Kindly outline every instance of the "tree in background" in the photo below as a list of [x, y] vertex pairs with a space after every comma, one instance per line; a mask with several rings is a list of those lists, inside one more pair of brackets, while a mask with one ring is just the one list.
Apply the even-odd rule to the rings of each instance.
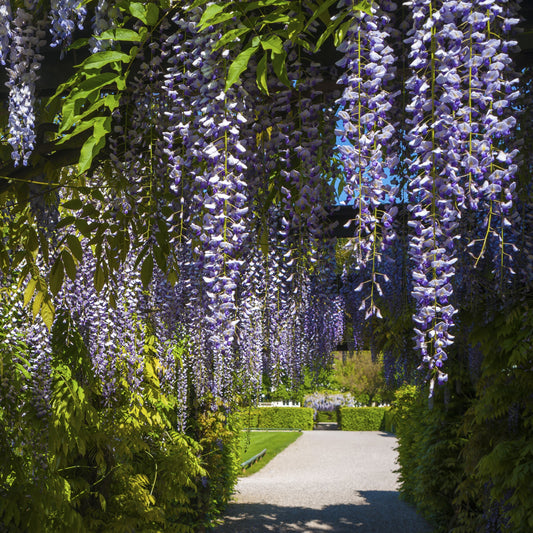
[[337, 387], [342, 391], [346, 391], [351, 393], [356, 402], [365, 405], [370, 405], [375, 402], [380, 403], [389, 399], [391, 395], [387, 388], [384, 376], [383, 357], [373, 358], [369, 350], [368, 351], [337, 352], [334, 363], [334, 368], [332, 378], [332, 384], [333, 388]]

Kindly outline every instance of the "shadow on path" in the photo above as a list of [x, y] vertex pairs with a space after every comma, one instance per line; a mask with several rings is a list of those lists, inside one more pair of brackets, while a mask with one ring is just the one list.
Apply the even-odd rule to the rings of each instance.
[[357, 500], [361, 503], [329, 505], [319, 509], [304, 507], [286, 507], [257, 503], [234, 503], [229, 505], [225, 523], [214, 530], [213, 533], [318, 533], [322, 532], [341, 533], [429, 533], [431, 530], [409, 505], [400, 500], [397, 491], [359, 491]]

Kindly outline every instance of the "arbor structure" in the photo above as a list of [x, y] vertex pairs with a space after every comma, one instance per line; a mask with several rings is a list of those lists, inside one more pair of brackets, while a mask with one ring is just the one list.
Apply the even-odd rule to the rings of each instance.
[[[28, 395], [17, 416], [30, 407], [45, 417], [60, 380], [58, 343], [67, 338], [66, 368], [83, 359], [91, 365], [75, 378], [77, 385], [94, 388], [94, 401], [109, 408], [154, 384], [175, 400], [172, 426], [184, 430], [241, 395], [254, 396], [265, 371], [271, 380], [298, 379], [301, 367], [325, 364], [342, 334], [344, 304], [349, 310], [357, 340], [383, 349], [390, 374], [402, 380], [421, 362], [432, 395], [435, 382], [447, 383], [449, 356], [476, 373], [475, 351], [467, 347], [471, 321], [463, 311], [483, 303], [488, 317], [495, 305], [511, 304], [531, 281], [529, 121], [529, 67], [515, 41], [520, 16], [529, 13], [517, 0], [376, 2], [268, 0], [245, 2], [12, 2], [0, 2], [0, 53], [7, 89], [2, 120], [1, 214], [2, 362], [16, 378], [1, 383], [12, 394], [22, 387]], [[334, 268], [335, 248], [328, 222], [337, 184], [344, 202], [354, 207], [349, 245], [352, 267], [343, 272], [341, 292]]]

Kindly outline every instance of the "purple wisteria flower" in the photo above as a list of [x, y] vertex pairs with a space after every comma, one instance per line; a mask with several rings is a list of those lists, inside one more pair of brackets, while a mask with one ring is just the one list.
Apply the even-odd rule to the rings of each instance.
[[239, 371], [242, 393], [257, 398], [261, 390], [263, 371], [263, 359], [266, 343], [263, 302], [265, 297], [265, 267], [264, 260], [261, 250], [256, 247], [251, 247], [244, 263], [241, 286], [237, 307], [238, 311], [238, 324], [236, 330], [236, 337], [239, 361]]
[[[383, 2], [380, 8], [374, 7], [372, 16], [362, 12], [353, 13], [353, 23], [339, 49], [345, 56], [336, 64], [344, 70], [337, 83], [344, 86], [342, 97], [337, 100], [341, 125], [337, 132], [341, 140], [338, 147], [344, 167], [346, 178], [344, 190], [346, 202], [356, 207], [354, 238], [348, 244], [359, 266], [364, 266], [371, 258], [370, 283], [378, 289], [379, 282], [376, 267], [379, 262], [382, 248], [394, 239], [392, 220], [396, 213], [394, 205], [397, 192], [388, 176], [395, 174], [398, 157], [396, 150], [396, 120], [393, 115], [395, 103], [399, 93], [394, 85], [396, 56], [388, 42], [394, 32], [391, 22], [391, 13], [396, 7], [393, 2]], [[378, 314], [372, 290], [368, 304], [368, 314]]]
[[450, 332], [455, 312], [453, 301], [457, 240], [462, 238], [458, 228], [466, 209], [485, 210], [486, 235], [481, 238], [480, 255], [485, 250], [488, 236], [496, 237], [504, 253], [503, 229], [512, 198], [515, 150], [502, 147], [498, 140], [512, 131], [516, 120], [507, 112], [518, 93], [513, 89], [517, 81], [510, 74], [508, 51], [513, 44], [503, 38], [516, 21], [506, 18], [500, 27], [499, 17], [504, 13], [498, 2], [490, 1], [481, 3], [445, 1], [436, 7], [428, 0], [414, 0], [405, 4], [410, 6], [413, 25], [406, 41], [411, 47], [410, 55], [412, 74], [406, 85], [412, 97], [407, 109], [410, 114], [408, 138], [411, 154], [409, 168], [414, 178], [409, 182], [411, 222], [410, 256], [413, 262], [413, 295], [417, 304], [415, 322], [416, 344], [432, 375], [442, 382], [448, 378], [441, 369], [447, 358], [447, 350], [454, 340]]
[[316, 411], [334, 411], [340, 407], [355, 407], [355, 401], [350, 393], [330, 393], [316, 392], [305, 397], [304, 402], [304, 407], [311, 407]]
[[[8, 376], [16, 383], [22, 377], [22, 390], [16, 391], [13, 387], [1, 380], [0, 388], [8, 397], [3, 399], [13, 403], [12, 408], [28, 416], [30, 412], [40, 418], [45, 422], [50, 412], [51, 389], [52, 379], [52, 351], [49, 331], [40, 316], [32, 317], [31, 309], [24, 305], [23, 294], [17, 287], [14, 278], [7, 277], [0, 280], [0, 288], [2, 295], [0, 306], [2, 317], [0, 321], [0, 350], [2, 354], [5, 376], [5, 367], [19, 375]], [[43, 270], [43, 262], [40, 256], [37, 260], [37, 269]], [[21, 395], [28, 401], [27, 405], [15, 395]], [[15, 367], [24, 368], [23, 373]]]
[[[236, 316], [236, 297], [242, 263], [241, 254], [247, 234], [248, 195], [244, 174], [247, 168], [244, 156], [246, 149], [241, 139], [247, 120], [246, 96], [240, 88], [224, 89], [223, 70], [228, 60], [223, 52], [213, 50], [217, 40], [217, 35], [197, 32], [193, 20], [199, 20], [201, 11], [188, 12], [186, 18], [179, 12], [172, 21], [178, 30], [168, 38], [168, 45], [173, 51], [165, 77], [164, 89], [168, 97], [168, 128], [164, 135], [166, 145], [164, 152], [170, 163], [170, 186], [176, 195], [176, 206], [179, 210], [171, 219], [182, 239], [184, 226], [191, 228], [184, 244], [191, 249], [191, 278], [187, 281], [191, 289], [188, 307], [193, 314], [187, 326], [195, 350], [202, 354], [201, 368], [196, 373], [198, 394], [210, 391], [215, 398], [229, 400], [232, 391]], [[183, 203], [186, 195], [189, 204]]]
[[52, 41], [49, 46], [62, 46], [63, 48], [71, 44], [73, 34], [76, 28], [83, 29], [84, 22], [87, 12], [87, 10], [82, 0], [51, 0], [49, 17], [51, 22], [50, 31], [52, 35]]
[[8, 75], [9, 101], [9, 143], [12, 147], [12, 157], [16, 165], [22, 164], [27, 165], [30, 156], [34, 148], [36, 137], [34, 130], [35, 122], [35, 111], [34, 107], [35, 93], [35, 86], [42, 57], [39, 52], [41, 48], [45, 43], [45, 33], [40, 24], [34, 25], [32, 11], [35, 3], [29, 3], [28, 11], [22, 8], [17, 8], [12, 20], [7, 71]]
[[[106, 0], [98, 0], [94, 10], [94, 16], [92, 20], [92, 30], [95, 37], [100, 35], [113, 26], [113, 20], [121, 20], [121, 12], [117, 4]], [[90, 43], [92, 53], [94, 53], [107, 49], [111, 46], [112, 42], [109, 40], [98, 39], [91, 36]]]
[[10, 0], [1, 0], [0, 3], [0, 64], [5, 65], [8, 60], [11, 35], [12, 13], [11, 4]]
[[70, 312], [71, 318], [83, 339], [93, 365], [95, 376], [99, 380], [104, 401], [110, 406], [117, 399], [116, 395], [122, 386], [121, 382], [122, 378], [134, 389], [138, 389], [142, 380], [144, 365], [143, 351], [145, 334], [141, 321], [141, 311], [144, 300], [139, 270], [133, 268], [134, 258], [131, 254], [115, 277], [115, 282], [110, 283], [108, 290], [113, 292], [113, 303], [108, 293], [103, 291], [98, 293], [94, 285], [95, 271], [99, 266], [89, 247], [88, 248], [78, 268], [75, 281], [67, 279], [63, 288], [57, 298], [57, 306], [63, 306]]

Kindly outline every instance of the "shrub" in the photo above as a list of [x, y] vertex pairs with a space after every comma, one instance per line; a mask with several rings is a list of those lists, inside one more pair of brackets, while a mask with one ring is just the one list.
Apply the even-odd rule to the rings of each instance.
[[304, 407], [263, 407], [246, 410], [241, 413], [241, 417], [243, 425], [248, 428], [281, 429], [293, 429], [312, 430], [314, 425], [313, 414], [313, 409]]
[[385, 413], [390, 409], [386, 407], [341, 407], [339, 410], [339, 429], [347, 431], [378, 431], [384, 429], [384, 419]]
[[337, 385], [341, 390], [349, 391], [358, 403], [364, 405], [369, 405], [374, 402], [379, 402], [386, 391], [386, 385], [384, 377], [383, 358], [381, 354], [374, 358], [370, 351], [362, 350], [362, 351], [347, 353], [338, 353], [335, 359], [333, 378], [333, 383]]
[[212, 525], [221, 517], [231, 496], [240, 470], [239, 466], [240, 452], [240, 421], [238, 416], [225, 414], [223, 407], [213, 411], [205, 408], [193, 422], [195, 438], [200, 444], [202, 462], [205, 472], [197, 484], [195, 499], [189, 504], [196, 512], [198, 517], [194, 531], [203, 531], [203, 527]]
[[436, 533], [447, 533], [452, 526], [454, 519], [453, 499], [457, 487], [463, 478], [463, 467], [461, 459], [462, 441], [459, 437], [458, 433], [463, 413], [463, 399], [452, 396], [445, 405], [441, 389], [437, 391], [433, 407], [428, 401], [427, 394], [420, 392], [413, 398], [412, 389], [402, 391], [400, 414], [396, 413], [398, 444], [399, 479], [401, 484], [400, 492], [403, 498], [417, 507], [418, 511], [434, 525]]
[[517, 533], [528, 533], [533, 531], [533, 501], [531, 497], [533, 464], [533, 376], [531, 369], [533, 357], [532, 342], [533, 320], [533, 307], [531, 299], [503, 310], [489, 324], [484, 324], [474, 331], [473, 340], [479, 341], [484, 357], [475, 397], [464, 417], [461, 433], [464, 437], [463, 455], [464, 459], [465, 481], [458, 487], [454, 503], [458, 510], [458, 526], [453, 533], [465, 533], [476, 529]]
[[389, 409], [385, 411], [383, 419], [383, 425], [382, 430], [389, 433], [395, 433], [396, 429], [394, 414], [394, 412], [390, 409]]
[[475, 327], [470, 339], [473, 345], [464, 348], [470, 351], [479, 349], [484, 359], [475, 380], [470, 381], [471, 371], [455, 363], [459, 358], [450, 358], [450, 381], [446, 387], [436, 388], [433, 405], [429, 405], [427, 395], [412, 387], [404, 387], [398, 391], [393, 406], [399, 452], [400, 494], [417, 507], [419, 512], [432, 522], [436, 533], [468, 533], [481, 531], [527, 533], [533, 530], [533, 501], [531, 497], [531, 473], [533, 469], [533, 386], [531, 336], [533, 329], [533, 307], [527, 300], [523, 305], [503, 310], [490, 322]]
[[[236, 481], [239, 432], [223, 410], [212, 411], [212, 402], [194, 417], [196, 424], [187, 435], [176, 431], [178, 399], [171, 391], [164, 391], [159, 380], [161, 365], [152, 352], [146, 351], [143, 367], [144, 377], [139, 388], [133, 388], [124, 380], [112, 406], [106, 405], [80, 335], [57, 321], [53, 331], [53, 376], [50, 393], [50, 413], [44, 418], [21, 408], [32, 402], [20, 403], [21, 394], [0, 395], [0, 531], [30, 531], [34, 533], [91, 533], [103, 531], [123, 532], [140, 531], [144, 532], [169, 531], [176, 533], [194, 533], [211, 526], [224, 509]], [[10, 382], [24, 393], [24, 375], [17, 364], [27, 348], [21, 343], [13, 345], [13, 357], [4, 359], [4, 372], [19, 379]], [[0, 327], [0, 353], [2, 347]]]

